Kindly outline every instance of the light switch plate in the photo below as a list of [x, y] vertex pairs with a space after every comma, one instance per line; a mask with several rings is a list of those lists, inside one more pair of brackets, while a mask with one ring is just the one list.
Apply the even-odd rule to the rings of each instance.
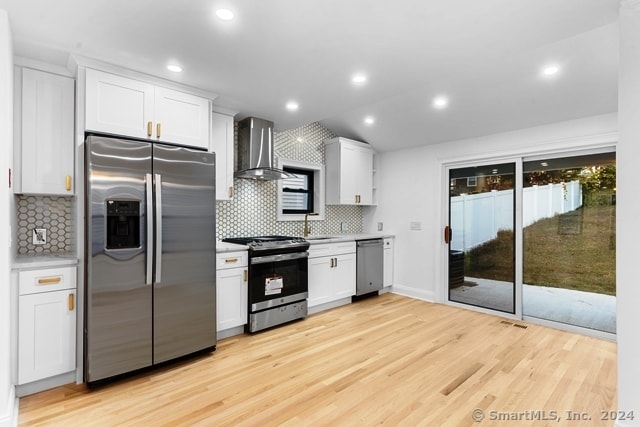
[[410, 222], [410, 230], [415, 231], [420, 231], [422, 228], [421, 222], [417, 222], [418, 221], [414, 222]]
[[32, 240], [34, 245], [42, 245], [46, 244], [47, 240], [47, 229], [37, 228], [33, 229]]

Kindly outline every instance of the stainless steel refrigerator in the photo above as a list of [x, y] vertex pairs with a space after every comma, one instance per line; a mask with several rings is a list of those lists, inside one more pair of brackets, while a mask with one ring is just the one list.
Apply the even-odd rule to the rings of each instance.
[[85, 355], [85, 381], [92, 382], [143, 368], [202, 350], [216, 348], [215, 228], [215, 154], [170, 145], [96, 135], [87, 136], [85, 147], [86, 181], [86, 206]]

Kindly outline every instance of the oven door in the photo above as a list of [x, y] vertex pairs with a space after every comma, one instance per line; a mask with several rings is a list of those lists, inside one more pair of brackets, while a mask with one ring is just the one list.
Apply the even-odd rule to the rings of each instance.
[[249, 276], [249, 308], [252, 313], [285, 304], [306, 299], [308, 295], [308, 251], [291, 253], [255, 256], [250, 259]]

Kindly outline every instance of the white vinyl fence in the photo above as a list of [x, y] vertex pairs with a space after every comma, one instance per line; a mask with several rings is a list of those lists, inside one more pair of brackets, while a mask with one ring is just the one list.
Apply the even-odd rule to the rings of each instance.
[[[450, 201], [450, 226], [452, 230], [451, 250], [465, 251], [480, 245], [497, 237], [498, 230], [513, 230], [513, 190], [494, 191], [490, 192], [452, 197]], [[529, 187], [523, 189], [523, 227], [528, 226], [539, 220], [575, 210], [582, 205], [582, 194], [580, 182], [576, 180], [571, 182]]]

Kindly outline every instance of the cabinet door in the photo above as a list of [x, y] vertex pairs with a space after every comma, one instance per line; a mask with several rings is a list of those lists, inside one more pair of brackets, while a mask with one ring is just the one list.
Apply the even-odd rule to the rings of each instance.
[[308, 285], [309, 291], [308, 302], [308, 306], [312, 307], [332, 301], [334, 292], [332, 259], [334, 257], [322, 257], [318, 258], [310, 258], [308, 261]]
[[234, 167], [233, 163], [234, 135], [234, 121], [232, 116], [214, 112], [212, 112], [212, 120], [211, 151], [215, 152], [216, 156], [216, 200], [230, 200], [233, 196], [233, 171]]
[[216, 281], [217, 293], [216, 301], [217, 307], [217, 330], [220, 331], [247, 324], [248, 287], [247, 280], [247, 268], [235, 268], [230, 269], [217, 270], [217, 283]]
[[76, 325], [75, 290], [60, 291], [23, 295], [19, 297], [18, 378], [18, 383], [23, 384], [75, 370], [75, 329]]
[[373, 152], [369, 149], [365, 149], [347, 144], [343, 144], [341, 148], [341, 181], [342, 187], [341, 202], [345, 204], [354, 204], [371, 205], [373, 201], [372, 195], [373, 193], [372, 173], [373, 169]]
[[149, 138], [148, 129], [148, 124], [154, 122], [154, 86], [147, 83], [91, 69], [86, 69], [86, 105], [85, 128], [89, 130], [142, 138]]
[[21, 142], [20, 183], [17, 193], [73, 195], [72, 179], [74, 174], [74, 81], [70, 78], [29, 69], [23, 69], [22, 76]]
[[153, 131], [156, 139], [177, 144], [209, 149], [209, 119], [210, 111], [208, 99], [203, 98], [164, 88], [156, 87], [155, 92], [155, 119]]
[[334, 300], [349, 297], [356, 294], [356, 253], [345, 254], [335, 257], [334, 277], [333, 281], [334, 285]]

